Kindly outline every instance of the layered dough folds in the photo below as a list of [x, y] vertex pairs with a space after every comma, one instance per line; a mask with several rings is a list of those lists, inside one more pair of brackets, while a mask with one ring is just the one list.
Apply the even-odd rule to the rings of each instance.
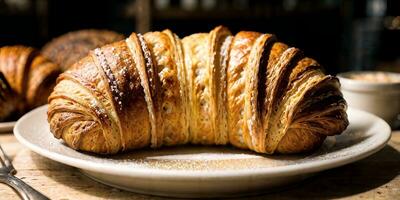
[[263, 153], [295, 153], [309, 151], [321, 145], [326, 136], [341, 133], [347, 126], [346, 104], [340, 92], [338, 79], [324, 74], [316, 61], [303, 55], [301, 51], [278, 41], [274, 35], [243, 31], [233, 35], [226, 27], [218, 26], [209, 33], [199, 33], [180, 39], [169, 30], [158, 32], [150, 32], [143, 35], [133, 33], [125, 40], [101, 47], [91, 52], [89, 56], [76, 63], [73, 68], [60, 76], [57, 85], [49, 98], [48, 118], [52, 132], [57, 138], [61, 138], [70, 146], [75, 149], [105, 154], [110, 154], [131, 149], [188, 144], [221, 145], [230, 144], [237, 147]]

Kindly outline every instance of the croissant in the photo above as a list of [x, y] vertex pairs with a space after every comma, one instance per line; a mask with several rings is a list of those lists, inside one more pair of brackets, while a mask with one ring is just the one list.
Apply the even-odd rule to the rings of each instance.
[[1, 80], [2, 91], [1, 92], [1, 109], [0, 120], [4, 120], [7, 118], [21, 114], [26, 111], [33, 108], [47, 103], [47, 99], [51, 92], [56, 82], [57, 77], [60, 73], [58, 66], [48, 60], [39, 54], [34, 48], [22, 46], [8, 46], [0, 48], [0, 72], [2, 73]]
[[121, 40], [125, 37], [118, 33], [111, 31], [105, 30], [101, 30], [90, 29], [84, 30], [74, 31], [60, 36], [47, 43], [42, 49], [42, 54], [49, 59], [55, 63], [60, 66], [62, 71], [65, 71], [76, 62], [88, 54], [90, 50], [100, 47], [106, 44]]
[[16, 102], [17, 97], [11, 88], [11, 87], [2, 72], [0, 72], [0, 121], [5, 121], [12, 117], [12, 116], [17, 109], [18, 103], [17, 105], [18, 99]]
[[233, 36], [226, 27], [218, 26], [209, 33], [200, 33], [187, 36], [181, 40], [169, 30], [140, 34], [132, 33], [127, 39], [95, 49], [89, 55], [78, 62], [68, 71], [59, 76], [56, 87], [49, 98], [48, 117], [51, 131], [56, 138], [61, 138], [74, 149], [102, 154], [113, 154], [118, 152], [147, 147], [154, 148], [184, 144], [225, 145], [231, 144], [236, 147], [267, 154], [280, 153], [298, 153], [312, 150], [320, 146], [327, 136], [340, 134], [347, 126], [346, 104], [339, 89], [340, 85], [337, 78], [324, 74], [320, 65], [314, 60], [304, 56], [300, 50], [277, 41], [274, 35], [254, 32], [242, 31]]

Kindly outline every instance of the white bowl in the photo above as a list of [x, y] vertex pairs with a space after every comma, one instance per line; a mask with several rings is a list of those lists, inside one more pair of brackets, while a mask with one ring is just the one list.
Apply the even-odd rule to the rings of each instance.
[[[343, 94], [345, 99], [350, 107], [361, 109], [373, 113], [382, 118], [387, 122], [393, 127], [398, 125], [400, 119], [400, 74], [398, 73], [383, 72], [363, 71], [354, 71], [352, 72], [341, 73], [337, 75], [341, 83], [341, 90]], [[358, 80], [351, 78], [353, 75], [366, 74], [379, 74], [383, 73], [394, 79], [399, 80], [395, 82], [373, 82], [361, 80]]]

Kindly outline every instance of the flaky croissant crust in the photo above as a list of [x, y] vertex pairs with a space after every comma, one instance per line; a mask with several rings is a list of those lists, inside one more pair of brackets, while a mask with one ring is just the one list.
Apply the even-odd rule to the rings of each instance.
[[340, 85], [337, 78], [324, 74], [320, 65], [314, 60], [303, 55], [301, 51], [278, 41], [274, 35], [254, 32], [242, 31], [233, 36], [226, 27], [218, 26], [209, 33], [199, 33], [180, 39], [169, 30], [139, 34], [133, 33], [127, 39], [96, 49], [59, 77], [55, 88], [49, 99], [48, 121], [52, 132], [56, 138], [61, 138], [74, 149], [104, 154], [110, 154], [149, 146], [155, 147], [185, 144], [224, 145], [228, 144], [262, 153], [297, 153], [311, 150], [321, 145], [326, 136], [340, 134], [347, 126], [346, 104], [339, 90]]

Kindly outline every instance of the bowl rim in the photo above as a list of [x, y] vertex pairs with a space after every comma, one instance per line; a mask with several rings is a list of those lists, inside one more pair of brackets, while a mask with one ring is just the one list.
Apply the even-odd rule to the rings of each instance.
[[336, 76], [338, 77], [341, 84], [342, 89], [349, 90], [362, 91], [369, 92], [367, 91], [372, 91], [382, 93], [400, 93], [400, 81], [399, 82], [373, 82], [351, 79], [353, 78], [349, 78], [350, 75], [357, 74], [379, 73], [383, 73], [392, 75], [393, 76], [398, 76], [400, 80], [400, 73], [391, 72], [379, 71], [347, 71], [349, 72], [338, 73]]

